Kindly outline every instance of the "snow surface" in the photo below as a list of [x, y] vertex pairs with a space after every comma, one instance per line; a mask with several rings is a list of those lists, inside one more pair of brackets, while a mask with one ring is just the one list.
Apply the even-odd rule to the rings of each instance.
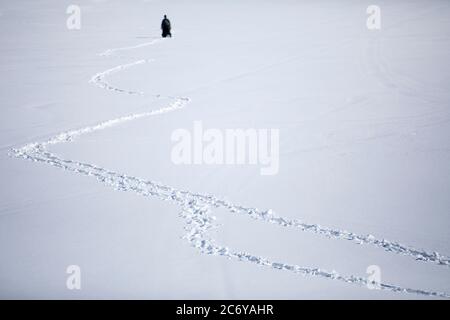
[[[44, 1], [0, 1], [1, 68], [0, 169], [3, 176], [0, 197], [0, 298], [331, 298], [408, 299], [449, 296], [450, 292], [450, 234], [449, 106], [450, 4], [446, 1], [378, 1], [382, 14], [382, 30], [370, 31], [366, 27], [368, 1], [205, 1], [80, 1], [83, 28], [75, 31], [66, 29], [66, 2]], [[191, 128], [197, 119], [209, 128], [278, 128], [280, 132], [280, 173], [262, 177], [257, 166], [174, 165], [171, 160], [171, 133], [178, 128]], [[82, 268], [82, 290], [66, 289], [66, 267], [75, 264]], [[366, 267], [379, 265], [383, 291], [366, 289]], [[159, 23], [163, 14], [168, 14], [174, 27], [172, 39], [160, 39]]]

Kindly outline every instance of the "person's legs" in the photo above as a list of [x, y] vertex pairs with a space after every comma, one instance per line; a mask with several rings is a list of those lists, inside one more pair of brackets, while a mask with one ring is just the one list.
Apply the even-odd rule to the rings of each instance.
[[165, 38], [169, 36], [170, 37], [172, 37], [171, 32], [168, 30], [163, 30], [162, 33], [162, 37]]
[[162, 37], [164, 37], [164, 38], [168, 36], [172, 37], [171, 36], [170, 30], [166, 29], [163, 29], [162, 32]]

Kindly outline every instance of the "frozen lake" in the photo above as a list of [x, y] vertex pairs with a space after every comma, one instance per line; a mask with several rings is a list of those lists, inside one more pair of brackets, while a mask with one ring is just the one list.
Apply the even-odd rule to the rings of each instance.
[[[450, 295], [450, 164], [450, 3], [446, 1], [379, 1], [381, 29], [367, 28], [369, 1], [255, 0], [209, 1], [203, 0], [79, 1], [80, 29], [68, 29], [67, 4], [55, 0], [27, 1], [0, 1], [0, 168], [2, 176], [0, 198], [0, 298], [289, 299], [401, 299], [434, 298], [436, 292]], [[245, 161], [241, 164], [174, 163], [174, 132], [194, 132], [200, 123], [204, 132], [223, 137], [230, 131], [278, 132], [275, 172], [261, 175], [263, 164]], [[74, 265], [81, 270], [81, 290], [67, 289], [68, 267]], [[366, 283], [370, 266], [377, 268], [383, 290], [368, 290]], [[161, 39], [160, 22], [165, 13], [171, 19], [173, 38]]]

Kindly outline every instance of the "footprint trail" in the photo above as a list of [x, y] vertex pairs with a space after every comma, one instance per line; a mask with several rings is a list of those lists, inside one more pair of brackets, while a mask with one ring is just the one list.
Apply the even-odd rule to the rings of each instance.
[[[9, 151], [11, 156], [49, 165], [68, 171], [97, 179], [101, 183], [117, 190], [133, 192], [139, 195], [174, 202], [180, 206], [180, 215], [186, 223], [184, 238], [202, 253], [226, 258], [293, 273], [305, 276], [314, 276], [361, 286], [366, 286], [370, 284], [366, 278], [353, 275], [342, 275], [335, 271], [330, 271], [281, 262], [239, 251], [218, 244], [211, 236], [210, 230], [216, 228], [215, 217], [211, 212], [217, 208], [225, 208], [228, 212], [245, 215], [255, 220], [263, 221], [282, 227], [294, 228], [329, 238], [352, 241], [358, 244], [374, 246], [397, 255], [409, 256], [416, 261], [433, 263], [446, 267], [450, 267], [450, 258], [435, 252], [429, 252], [370, 235], [362, 235], [347, 231], [330, 228], [297, 220], [292, 220], [279, 216], [271, 210], [262, 210], [255, 208], [238, 205], [216, 196], [196, 193], [192, 191], [179, 189], [147, 179], [131, 176], [91, 164], [69, 159], [64, 159], [49, 151], [52, 145], [70, 142], [82, 136], [139, 119], [156, 116], [184, 108], [191, 100], [187, 97], [164, 96], [157, 94], [150, 94], [139, 91], [122, 89], [109, 84], [106, 80], [106, 76], [154, 61], [150, 59], [140, 59], [134, 62], [119, 65], [92, 76], [89, 82], [100, 88], [114, 92], [133, 95], [152, 96], [156, 98], [167, 98], [172, 101], [166, 106], [158, 109], [145, 112], [131, 114], [77, 129], [67, 131], [40, 142], [32, 142], [18, 148], [14, 148]], [[450, 293], [403, 287], [385, 283], [376, 283], [380, 290], [444, 298], [450, 298]], [[161, 43], [162, 39], [154, 39], [148, 42], [133, 46], [109, 49], [99, 55], [105, 57], [114, 56], [119, 52], [133, 50]]]

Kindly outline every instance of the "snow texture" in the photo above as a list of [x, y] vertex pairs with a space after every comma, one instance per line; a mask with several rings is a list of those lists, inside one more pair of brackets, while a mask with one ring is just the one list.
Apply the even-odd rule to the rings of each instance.
[[[132, 60], [96, 73], [90, 78], [89, 83], [94, 86], [109, 91], [113, 94], [135, 95], [147, 99], [154, 99], [161, 102], [159, 107], [123, 115], [59, 133], [9, 149], [9, 155], [58, 168], [83, 176], [92, 177], [102, 184], [118, 191], [126, 191], [152, 200], [157, 199], [175, 204], [185, 225], [183, 238], [201, 253], [243, 262], [268, 268], [274, 273], [282, 271], [293, 274], [342, 282], [346, 285], [356, 285], [363, 288], [369, 285], [368, 278], [355, 274], [347, 274], [335, 271], [327, 271], [320, 266], [312, 267], [250, 253], [246, 250], [235, 245], [227, 245], [215, 237], [222, 227], [217, 222], [220, 218], [214, 213], [222, 209], [226, 212], [245, 216], [254, 221], [264, 222], [285, 229], [291, 229], [313, 235], [317, 241], [314, 245], [321, 246], [320, 238], [335, 240], [347, 240], [368, 249], [367, 253], [372, 254], [371, 248], [387, 251], [387, 255], [408, 257], [415, 264], [434, 265], [448, 272], [450, 261], [449, 257], [434, 250], [421, 249], [422, 245], [412, 246], [385, 239], [381, 233], [376, 236], [364, 231], [354, 232], [307, 222], [302, 219], [279, 216], [273, 209], [260, 209], [250, 206], [246, 206], [227, 200], [224, 195], [211, 192], [198, 192], [193, 188], [185, 189], [174, 185], [157, 182], [160, 178], [147, 178], [111, 169], [105, 166], [79, 160], [61, 155], [52, 149], [81, 139], [88, 135], [93, 137], [103, 131], [107, 132], [116, 127], [122, 127], [128, 124], [133, 125], [138, 120], [157, 116], [154, 122], [170, 113], [194, 108], [195, 98], [190, 96], [189, 92], [178, 95], [150, 92], [136, 88], [124, 88], [113, 83], [127, 77], [127, 73], [144, 67], [149, 63], [158, 65], [158, 58], [151, 55], [155, 45], [163, 47], [170, 42], [176, 51], [178, 33], [174, 30], [175, 38], [164, 40], [157, 38], [144, 42], [105, 50], [96, 56], [111, 62], [121, 59]], [[398, 94], [436, 107], [427, 112], [403, 117], [401, 121], [416, 120], [425, 121], [417, 125], [426, 127], [441, 123], [439, 119], [446, 120], [448, 106], [440, 108], [442, 101], [448, 102], [448, 93], [435, 87], [419, 88], [414, 80], [395, 73], [383, 59], [380, 40], [369, 41], [367, 63], [371, 64], [371, 74], [379, 80], [382, 86], [392, 89]], [[413, 287], [388, 283], [382, 281], [379, 285], [381, 290], [424, 297], [450, 298], [450, 293], [446, 291], [434, 291], [427, 287]], [[358, 104], [365, 103], [366, 98], [355, 97], [345, 106], [332, 110], [330, 114]], [[144, 58], [135, 59], [128, 54], [138, 55], [143, 49], [147, 50]], [[396, 115], [382, 123], [382, 127], [392, 121], [398, 124]], [[381, 136], [391, 136], [391, 130], [381, 131]], [[273, 66], [269, 65], [259, 70], [238, 77], [250, 75]], [[230, 180], [222, 182], [232, 184], [239, 181]], [[366, 137], [366, 141], [380, 137]], [[66, 154], [68, 149], [57, 149]], [[188, 34], [180, 32], [179, 38]], [[445, 33], [450, 32], [446, 23]], [[445, 121], [445, 128], [448, 135], [448, 126]], [[296, 203], [290, 208], [296, 210]], [[174, 6], [182, 6], [175, 1]], [[272, 7], [277, 4], [268, 2]], [[449, 38], [443, 39], [448, 44]], [[306, 10], [309, 2], [305, 2]], [[246, 202], [251, 203], [250, 197]], [[447, 274], [445, 283], [449, 279]], [[148, 243], [153, 246], [157, 243]]]

